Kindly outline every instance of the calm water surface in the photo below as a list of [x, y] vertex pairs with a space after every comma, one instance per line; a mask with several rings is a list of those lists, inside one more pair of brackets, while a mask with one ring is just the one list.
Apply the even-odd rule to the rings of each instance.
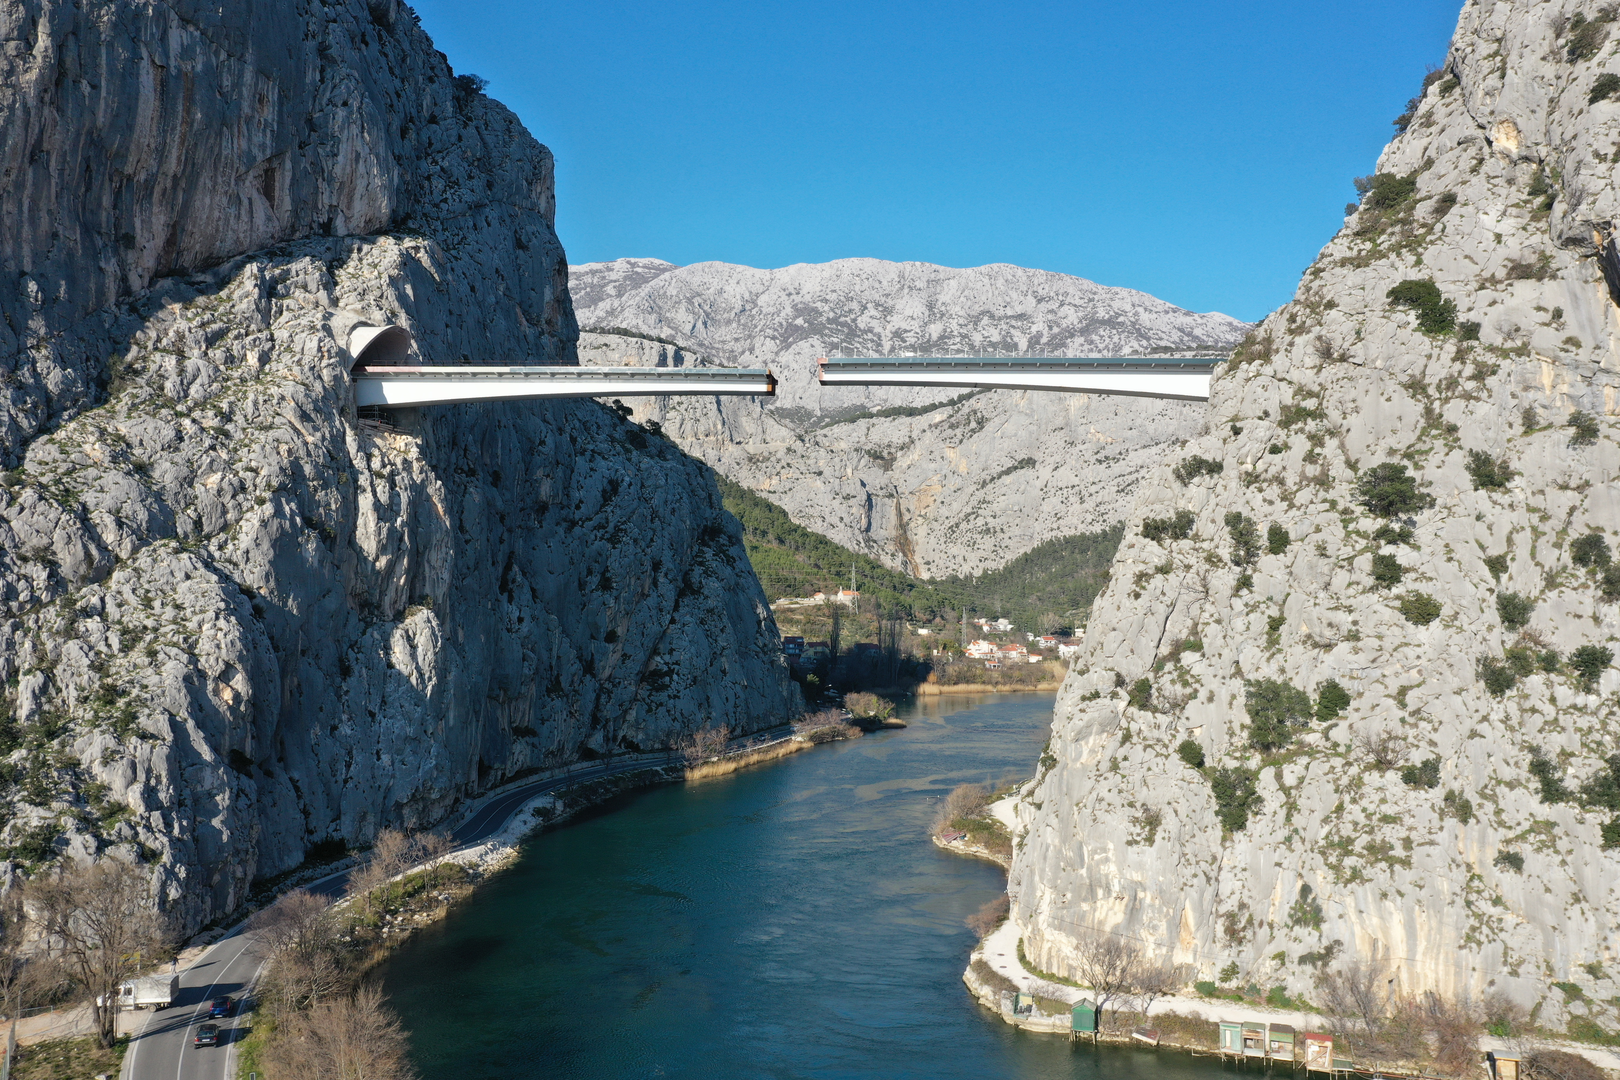
[[1046, 738], [1053, 696], [1029, 694], [925, 702], [906, 710], [911, 727], [816, 749], [729, 778], [639, 791], [528, 844], [515, 868], [482, 889], [441, 926], [417, 935], [383, 970], [384, 985], [406, 1022], [423, 1079], [716, 1077], [721, 1078], [990, 1077], [1215, 1080], [1217, 1068], [1174, 1053], [1086, 1047], [1008, 1027], [976, 1005], [959, 979], [973, 941], [962, 920], [1004, 888], [1000, 868], [940, 852], [926, 835], [941, 797], [958, 783], [1027, 776]]

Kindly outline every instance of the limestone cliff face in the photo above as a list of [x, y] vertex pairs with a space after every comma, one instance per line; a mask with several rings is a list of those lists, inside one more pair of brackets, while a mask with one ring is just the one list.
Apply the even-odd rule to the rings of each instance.
[[[1077, 936], [1096, 930], [1131, 934], [1208, 979], [1235, 962], [1242, 982], [1308, 989], [1317, 971], [1353, 960], [1385, 964], [1398, 986], [1473, 996], [1499, 990], [1543, 1007], [1544, 1024], [1586, 1010], [1610, 1029], [1619, 967], [1620, 851], [1602, 845], [1613, 810], [1558, 793], [1593, 780], [1620, 746], [1620, 673], [1608, 666], [1587, 686], [1568, 664], [1580, 647], [1615, 648], [1620, 616], [1595, 569], [1575, 564], [1573, 542], [1591, 532], [1620, 543], [1620, 456], [1612, 416], [1620, 405], [1620, 282], [1612, 274], [1620, 100], [1601, 99], [1599, 75], [1619, 71], [1620, 24], [1590, 4], [1479, 0], [1464, 7], [1444, 74], [1428, 83], [1411, 124], [1380, 157], [1381, 179], [1306, 274], [1294, 300], [1268, 318], [1217, 376], [1204, 431], [1140, 488], [1108, 590], [1097, 600], [1084, 651], [1058, 699], [1050, 758], [1020, 811], [1027, 830], [1010, 882], [1031, 958], [1048, 970], [1068, 971]], [[1314, 713], [1322, 685], [1335, 679], [1351, 700], [1336, 720], [1295, 717], [1282, 750], [1259, 751], [1247, 701], [1263, 679], [1305, 690]], [[1387, 520], [1369, 513], [1360, 491], [1378, 465], [1406, 466], [1424, 498]], [[1226, 831], [1211, 781], [1217, 769], [1252, 769], [1257, 797], [1242, 828], [1230, 796]], [[1434, 282], [1429, 330], [1388, 292], [1404, 280]], [[1142, 536], [1144, 518], [1170, 519], [1191, 512], [1190, 536]], [[1219, 473], [1174, 477], [1171, 467], [1197, 454], [1221, 465]], [[1126, 689], [1145, 676], [1153, 685], [1152, 709], [1133, 707]], [[1200, 773], [1176, 754], [1184, 739], [1197, 742], [1209, 765]], [[1578, 409], [1597, 418], [1594, 440], [1565, 424]], [[1567, 1004], [1552, 982], [1576, 983], [1586, 995]], [[1513, 604], [1510, 593], [1535, 604], [1522, 630]], [[1254, 527], [1253, 559], [1240, 550], [1248, 525]]]
[[0, 727], [6, 847], [14, 866], [35, 863], [51, 849], [77, 857], [108, 851], [152, 866], [157, 900], [189, 928], [233, 910], [251, 881], [294, 867], [320, 841], [366, 842], [384, 824], [433, 825], [464, 799], [521, 771], [626, 749], [661, 747], [702, 723], [758, 730], [799, 710], [770, 615], [707, 468], [592, 401], [435, 408], [382, 425], [355, 417], [347, 341], [359, 324], [407, 326], [428, 363], [573, 362], [575, 333], [562, 250], [552, 229], [551, 157], [507, 112], [450, 71], [402, 4], [304, 1], [218, 5], [42, 2], [0, 4], [0, 84], [0, 259], [17, 290], [0, 295], [5, 471], [0, 490], [0, 662], [9, 719]]
[[[989, 352], [1083, 356], [1140, 355], [1152, 349], [1226, 348], [1249, 328], [1226, 315], [1192, 313], [1145, 294], [1061, 274], [1003, 265], [962, 269], [860, 258], [766, 270], [715, 262], [679, 267], [658, 260], [626, 259], [572, 268], [571, 282], [583, 327], [626, 328], [679, 341], [698, 361], [772, 368], [780, 383], [774, 400], [674, 398], [630, 402], [638, 419], [654, 419], [688, 452], [781, 506], [797, 521], [886, 564], [922, 576], [974, 573], [1001, 565], [1045, 540], [1117, 524], [1139, 479], [1174, 445], [1196, 433], [1200, 409], [1194, 404], [1082, 395], [880, 387], [821, 387], [816, 378], [816, 358], [829, 355], [957, 355]], [[585, 363], [641, 350], [633, 337], [588, 337], [580, 354]]]

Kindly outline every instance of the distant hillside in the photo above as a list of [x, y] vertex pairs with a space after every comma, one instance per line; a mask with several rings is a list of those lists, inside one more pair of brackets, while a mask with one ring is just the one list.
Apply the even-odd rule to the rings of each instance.
[[926, 580], [895, 571], [792, 521], [783, 509], [722, 476], [717, 476], [725, 507], [742, 524], [747, 553], [768, 597], [803, 596], [849, 586], [853, 567], [855, 581], [864, 597], [873, 599], [885, 611], [919, 621], [958, 621], [965, 606], [970, 615], [1006, 616], [1021, 629], [1036, 630], [1045, 618], [1071, 625], [1083, 619], [1092, 601], [1107, 582], [1108, 568], [1122, 536], [1122, 527], [1050, 540], [995, 571], [976, 576]]
[[581, 334], [581, 363], [769, 366], [779, 380], [774, 398], [660, 397], [627, 401], [637, 421], [655, 420], [682, 449], [785, 509], [794, 520], [893, 569], [928, 579], [996, 568], [1050, 540], [1106, 529], [1121, 520], [1139, 478], [1200, 429], [1205, 409], [1196, 403], [1076, 394], [899, 387], [822, 387], [816, 379], [817, 357], [841, 355], [985, 355], [1105, 356], [1223, 352], [1243, 337], [1248, 325], [1218, 313], [1194, 313], [1143, 293], [1053, 272], [1000, 264], [967, 269], [856, 258], [766, 270], [715, 262], [679, 267], [650, 258], [571, 266], [569, 285], [581, 325], [611, 331]]

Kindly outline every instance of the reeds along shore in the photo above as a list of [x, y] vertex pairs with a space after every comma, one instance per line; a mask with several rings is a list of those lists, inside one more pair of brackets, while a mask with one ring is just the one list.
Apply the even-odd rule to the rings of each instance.
[[791, 739], [737, 755], [687, 766], [683, 778], [688, 781], [702, 780], [731, 774], [742, 769], [784, 757], [812, 747], [812, 742]]

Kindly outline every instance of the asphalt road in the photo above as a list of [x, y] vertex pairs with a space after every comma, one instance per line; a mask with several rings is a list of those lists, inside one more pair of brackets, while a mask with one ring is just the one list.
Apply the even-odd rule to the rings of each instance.
[[[124, 1061], [120, 1080], [235, 1080], [236, 1047], [250, 1026], [241, 1014], [249, 1008], [248, 994], [267, 959], [257, 939], [239, 926], [180, 973], [181, 989], [177, 1002], [168, 1009], [149, 1013], [145, 1023], [134, 1035]], [[519, 807], [537, 794], [589, 780], [656, 767], [665, 762], [650, 759], [607, 763], [518, 786], [493, 798], [451, 833], [456, 849], [472, 847], [502, 830]], [[231, 1018], [215, 1021], [221, 1027], [219, 1046], [198, 1048], [191, 1044], [196, 1027], [205, 1022], [212, 999], [228, 995], [238, 1003]], [[348, 869], [305, 885], [310, 892], [340, 897], [348, 885]]]

